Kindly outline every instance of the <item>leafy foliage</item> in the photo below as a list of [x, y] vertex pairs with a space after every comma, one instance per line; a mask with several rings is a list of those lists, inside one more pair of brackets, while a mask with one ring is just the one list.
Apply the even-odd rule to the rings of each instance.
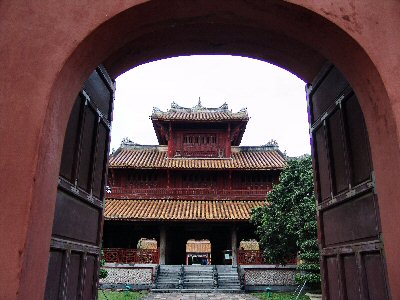
[[[105, 260], [102, 258], [100, 261], [100, 267], [99, 278], [102, 279], [106, 278], [108, 275], [108, 274], [107, 270], [103, 268], [105, 264]], [[104, 255], [103, 251], [101, 251], [101, 257], [105, 256]]]
[[299, 272], [296, 277], [299, 283], [305, 281], [320, 286], [319, 263], [319, 253], [317, 239], [316, 203], [314, 195], [313, 173], [311, 157], [307, 155], [302, 157], [288, 160], [288, 166], [282, 172], [280, 176], [280, 183], [274, 186], [272, 190], [268, 195], [268, 205], [263, 207], [258, 207], [252, 211], [251, 221], [256, 227], [256, 233], [259, 237], [260, 243], [263, 249], [264, 256], [268, 262], [285, 264], [294, 258], [299, 253], [299, 257], [302, 263], [298, 268]]

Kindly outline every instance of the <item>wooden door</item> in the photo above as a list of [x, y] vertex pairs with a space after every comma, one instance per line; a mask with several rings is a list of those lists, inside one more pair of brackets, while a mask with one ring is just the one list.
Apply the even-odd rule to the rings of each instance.
[[114, 91], [114, 85], [103, 67], [98, 67], [89, 78], [77, 98], [70, 117], [64, 142], [53, 226], [45, 295], [45, 299], [97, 299], [98, 272], [99, 268], [100, 248], [102, 233], [104, 198], [104, 189], [106, 178], [106, 170], [110, 137], [110, 129]]
[[378, 203], [378, 196], [375, 190], [374, 175], [368, 135], [361, 109], [356, 96], [344, 77], [333, 65], [324, 67], [312, 84], [308, 86], [309, 113], [311, 126], [316, 193], [318, 201], [318, 219], [322, 277], [325, 299], [388, 299], [389, 297], [383, 245], [381, 237], [380, 217]]

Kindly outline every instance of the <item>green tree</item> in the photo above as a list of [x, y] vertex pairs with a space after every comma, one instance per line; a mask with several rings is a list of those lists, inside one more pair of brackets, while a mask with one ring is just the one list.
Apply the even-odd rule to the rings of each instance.
[[99, 279], [103, 279], [107, 277], [108, 275], [108, 273], [106, 269], [104, 268], [105, 264], [105, 260], [103, 259], [104, 255], [103, 249], [101, 252], [100, 268], [99, 275]]
[[298, 267], [299, 272], [296, 277], [299, 283], [305, 280], [311, 285], [315, 285], [314, 288], [320, 286], [319, 265], [319, 255], [317, 237], [316, 203], [314, 195], [313, 172], [311, 157], [309, 155], [288, 160], [287, 167], [281, 172], [279, 184], [273, 186], [272, 190], [268, 195], [267, 201], [268, 205], [254, 209], [251, 216], [251, 221], [256, 227], [256, 234], [258, 235], [265, 259], [271, 263], [278, 263], [285, 264], [294, 258], [299, 252], [299, 257], [302, 262]]

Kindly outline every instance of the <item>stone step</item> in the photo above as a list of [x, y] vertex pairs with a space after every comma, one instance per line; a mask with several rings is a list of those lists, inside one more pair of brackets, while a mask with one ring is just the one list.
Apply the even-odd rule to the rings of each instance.
[[[175, 292], [190, 292], [195, 293], [218, 292], [236, 293], [241, 292], [239, 279], [237, 269], [230, 266], [218, 266], [215, 268], [212, 266], [183, 266], [183, 275], [182, 282], [180, 280], [182, 275], [181, 274], [182, 269], [181, 266], [160, 266], [156, 283], [155, 284], [155, 288], [151, 291], [160, 293]], [[214, 288], [214, 272], [217, 272], [218, 278], [218, 288]], [[182, 289], [179, 286], [180, 281], [182, 285]]]
[[184, 283], [183, 288], [187, 289], [185, 288], [201, 288], [199, 287], [206, 288], [214, 288], [214, 285], [211, 283], [197, 283], [193, 284], [194, 283], [190, 284], [185, 284]]
[[210, 279], [197, 279], [199, 280], [193, 279], [183, 279], [183, 282], [186, 283], [207, 283], [211, 282], [212, 284], [213, 280], [212, 278]]
[[209, 278], [213, 278], [213, 275], [207, 276], [189, 276], [185, 275], [185, 278], [194, 278], [192, 279], [199, 278], [205, 279]]
[[212, 268], [211, 270], [184, 270], [185, 273], [197, 274], [208, 273], [213, 273], [213, 272]]
[[245, 292], [239, 289], [219, 289], [221, 288], [213, 289], [159, 289], [155, 288], [157, 289], [151, 289], [151, 292], [156, 293], [193, 293], [197, 294], [208, 293], [242, 293]]

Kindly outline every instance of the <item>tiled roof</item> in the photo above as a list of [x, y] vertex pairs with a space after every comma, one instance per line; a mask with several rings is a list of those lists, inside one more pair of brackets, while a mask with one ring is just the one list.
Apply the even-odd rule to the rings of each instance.
[[211, 200], [207, 201], [193, 200], [124, 200], [110, 199], [106, 200], [105, 213], [105, 218], [109, 220], [116, 219], [116, 220], [147, 221], [165, 220], [176, 221], [235, 221], [249, 221], [251, 210], [256, 207], [265, 205], [266, 201], [231, 201]]
[[182, 107], [173, 102], [170, 109], [165, 112], [157, 108], [153, 108], [153, 111], [151, 117], [152, 120], [159, 120], [178, 121], [182, 120], [201, 121], [223, 121], [227, 120], [236, 121], [248, 121], [249, 117], [246, 109], [243, 109], [238, 112], [234, 113], [229, 109], [227, 104], [225, 103], [221, 106], [217, 108], [209, 108], [203, 107], [199, 99], [198, 104], [192, 108], [188, 108]]
[[211, 244], [209, 240], [194, 240], [190, 239], [192, 240], [188, 240], [186, 244], [186, 252], [189, 253], [211, 253]]
[[285, 160], [281, 152], [275, 148], [267, 146], [255, 147], [232, 147], [232, 158], [167, 158], [167, 146], [144, 146], [134, 145], [132, 146], [126, 146], [122, 147], [110, 156], [109, 167], [114, 168], [136, 168], [141, 169], [152, 168], [185, 169], [255, 169], [262, 170], [283, 169], [286, 165]]

